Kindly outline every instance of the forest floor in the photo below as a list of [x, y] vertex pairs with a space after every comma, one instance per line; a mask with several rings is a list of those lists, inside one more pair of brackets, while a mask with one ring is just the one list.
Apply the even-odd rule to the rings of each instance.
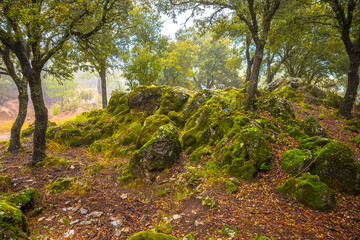
[[[259, 239], [262, 235], [274, 239], [360, 239], [360, 196], [349, 196], [335, 190], [336, 206], [331, 212], [321, 212], [309, 209], [293, 199], [276, 191], [276, 187], [284, 183], [289, 176], [282, 170], [279, 161], [285, 150], [293, 149], [298, 145], [297, 141], [285, 134], [283, 140], [272, 145], [274, 160], [273, 167], [266, 172], [262, 172], [251, 182], [241, 181], [237, 193], [228, 194], [222, 181], [230, 179], [222, 176], [205, 188], [206, 195], [216, 201], [216, 207], [203, 206], [203, 200], [198, 198], [199, 194], [179, 194], [173, 181], [189, 166], [197, 167], [189, 161], [183, 152], [172, 168], [162, 173], [150, 184], [131, 184], [127, 186], [116, 184], [119, 173], [115, 167], [127, 163], [129, 159], [108, 158], [90, 153], [86, 148], [66, 148], [54, 145], [49, 146], [48, 155], [63, 158], [64, 162], [52, 165], [48, 164], [42, 167], [29, 168], [27, 164], [31, 158], [31, 140], [25, 142], [23, 150], [17, 155], [4, 154], [4, 148], [0, 153], [0, 173], [13, 177], [12, 191], [17, 191], [27, 187], [34, 187], [40, 190], [41, 196], [35, 203], [35, 207], [42, 207], [44, 211], [39, 215], [28, 219], [32, 235], [38, 239], [124, 239], [137, 232], [149, 229], [160, 229], [181, 239], [187, 234], [193, 232], [195, 239], [221, 238], [226, 239]], [[305, 110], [293, 104], [297, 117], [302, 119], [311, 114], [324, 126], [330, 138], [342, 141], [352, 148], [356, 155], [360, 160], [360, 149], [348, 140], [357, 134], [340, 129], [346, 122], [334, 118], [332, 113], [325, 109]], [[60, 177], [75, 177], [80, 181], [69, 191], [57, 194], [50, 194], [48, 186]], [[100, 164], [105, 167], [100, 170], [95, 170]], [[325, 117], [317, 118], [321, 112]], [[263, 117], [267, 115], [266, 111], [262, 113]], [[0, 147], [6, 144], [2, 142]]]

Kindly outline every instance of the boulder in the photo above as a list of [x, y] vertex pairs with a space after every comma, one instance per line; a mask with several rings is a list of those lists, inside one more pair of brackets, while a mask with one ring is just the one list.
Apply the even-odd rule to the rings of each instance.
[[129, 164], [124, 171], [120, 180], [124, 180], [130, 177], [137, 177], [142, 179], [145, 181], [150, 181], [149, 172], [154, 171], [160, 171], [171, 167], [176, 159], [177, 159], [181, 151], [181, 145], [178, 139], [178, 135], [177, 130], [172, 124], [170, 124], [159, 127], [158, 131], [153, 135], [152, 139], [147, 142], [141, 149], [134, 152], [134, 154], [130, 160]]
[[0, 240], [12, 240], [10, 239], [16, 240], [29, 239], [30, 231], [26, 218], [20, 209], [14, 204], [10, 202], [6, 201], [0, 201]]
[[9, 201], [15, 204], [18, 208], [22, 209], [32, 205], [40, 196], [39, 192], [37, 189], [33, 188], [27, 188], [11, 195], [8, 200]]
[[295, 117], [292, 107], [289, 101], [282, 98], [274, 97], [273, 97], [268, 100], [267, 110], [268, 109], [273, 117], [281, 119], [281, 120], [286, 121], [290, 119], [294, 119]]
[[317, 150], [314, 154], [314, 158], [317, 158], [312, 169], [310, 173], [318, 175], [323, 182], [327, 184], [330, 188], [335, 189], [339, 189], [343, 192], [349, 194], [355, 195], [360, 193], [360, 165], [358, 160], [355, 156], [352, 150], [344, 143], [334, 140], [332, 140], [321, 149]]
[[[308, 165], [313, 161], [311, 152], [308, 150], [293, 149], [295, 150], [289, 150], [285, 152], [281, 159], [281, 164], [284, 170], [289, 174], [293, 176], [298, 174], [303, 171], [309, 171], [312, 167]], [[309, 168], [305, 170], [306, 167], [310, 167]]]
[[163, 91], [163, 87], [159, 86], [140, 86], [132, 90], [128, 95], [128, 105], [132, 110], [137, 111], [146, 111], [151, 112], [155, 110], [160, 106], [162, 93]]
[[180, 88], [175, 88], [167, 87], [164, 91], [162, 95], [162, 97], [159, 109], [159, 113], [167, 115], [170, 111], [178, 112], [181, 111], [184, 105], [188, 100], [190, 96], [190, 95], [186, 93], [184, 89]]
[[329, 211], [334, 207], [335, 203], [335, 197], [333, 192], [327, 185], [320, 181], [319, 177], [315, 175], [311, 175], [310, 173], [304, 173], [301, 177], [297, 178], [292, 178], [288, 179], [285, 183], [277, 188], [277, 191], [289, 194], [289, 195], [294, 197], [299, 202], [312, 209], [323, 211]]
[[306, 134], [311, 137], [318, 136], [322, 137], [326, 137], [326, 132], [324, 128], [310, 115], [309, 117], [305, 118], [302, 124], [303, 124], [303, 128]]

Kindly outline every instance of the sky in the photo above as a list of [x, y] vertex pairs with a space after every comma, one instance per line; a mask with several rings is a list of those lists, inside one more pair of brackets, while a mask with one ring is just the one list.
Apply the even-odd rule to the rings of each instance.
[[[164, 25], [162, 30], [162, 34], [166, 36], [170, 36], [170, 38], [174, 40], [175, 38], [175, 34], [177, 31], [178, 30], [183, 27], [186, 21], [186, 20], [190, 15], [190, 11], [177, 16], [176, 22], [177, 20], [177, 23], [174, 23], [173, 20], [166, 15], [161, 15], [162, 20], [164, 21]], [[193, 21], [191, 18], [187, 21], [186, 26], [187, 27], [189, 27], [193, 25]]]

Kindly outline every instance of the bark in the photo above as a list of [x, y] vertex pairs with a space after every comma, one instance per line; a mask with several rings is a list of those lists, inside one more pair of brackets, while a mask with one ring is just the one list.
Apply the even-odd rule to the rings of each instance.
[[27, 113], [28, 99], [27, 87], [27, 83], [26, 82], [21, 84], [16, 84], [18, 89], [19, 95], [18, 97], [19, 101], [19, 109], [17, 117], [11, 129], [10, 143], [8, 149], [7, 148], [8, 151], [13, 153], [17, 153], [21, 147], [20, 137], [21, 129], [25, 121]]
[[246, 36], [246, 56], [247, 64], [246, 77], [246, 81], [247, 83], [250, 79], [252, 67], [254, 59], [254, 58], [250, 56], [250, 48], [251, 40], [249, 36]]
[[7, 150], [12, 153], [17, 153], [21, 147], [20, 137], [21, 129], [25, 121], [27, 113], [28, 99], [27, 86], [27, 82], [23, 79], [20, 78], [16, 72], [15, 67], [10, 57], [10, 50], [6, 47], [0, 49], [0, 52], [8, 73], [15, 83], [18, 89], [19, 109], [17, 117], [11, 129], [11, 133], [9, 146]]
[[348, 83], [346, 91], [344, 98], [344, 101], [340, 109], [340, 114], [347, 118], [351, 118], [352, 116], [351, 112], [355, 101], [356, 100], [357, 92], [359, 84], [359, 73], [358, 75], [359, 70], [360, 60], [360, 56], [352, 56], [354, 57], [350, 57], [350, 69], [348, 73]]
[[30, 165], [35, 166], [39, 161], [43, 161], [45, 159], [46, 141], [46, 134], [48, 119], [48, 111], [46, 107], [44, 102], [40, 76], [41, 70], [33, 70], [32, 74], [30, 79], [29, 77], [29, 84], [31, 93], [31, 97], [34, 107], [35, 117], [34, 143], [33, 152], [33, 156], [30, 162]]
[[106, 68], [104, 64], [101, 64], [99, 73], [101, 80], [101, 88], [102, 102], [102, 106], [104, 110], [107, 106], [107, 99], [106, 78]]
[[255, 50], [253, 66], [250, 78], [250, 84], [248, 89], [248, 93], [250, 97], [251, 101], [250, 106], [249, 106], [251, 110], [255, 110], [255, 97], [257, 90], [258, 84], [258, 80], [261, 66], [263, 55], [264, 47], [265, 46], [261, 44], [256, 46], [256, 50]]

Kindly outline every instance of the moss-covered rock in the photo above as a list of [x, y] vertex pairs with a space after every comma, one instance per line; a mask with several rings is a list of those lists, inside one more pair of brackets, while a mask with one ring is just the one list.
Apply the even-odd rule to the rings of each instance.
[[137, 111], [143, 111], [152, 112], [160, 107], [161, 99], [164, 88], [163, 86], [139, 86], [131, 91], [128, 95], [128, 105], [132, 110]]
[[271, 97], [267, 102], [267, 108], [270, 112], [273, 117], [278, 118], [284, 121], [287, 121], [295, 118], [295, 114], [294, 114], [293, 110], [289, 101], [278, 97]]
[[111, 113], [115, 115], [129, 108], [128, 105], [127, 93], [120, 91], [113, 91], [106, 110]]
[[200, 163], [204, 161], [205, 160], [205, 156], [210, 156], [211, 154], [211, 150], [209, 146], [204, 146], [206, 147], [201, 147], [192, 152], [190, 156], [189, 157], [189, 161], [196, 163]]
[[312, 169], [310, 173], [318, 175], [323, 182], [327, 184], [330, 188], [335, 189], [339, 189], [343, 192], [350, 194], [360, 194], [360, 165], [358, 160], [355, 156], [352, 150], [344, 143], [334, 140], [332, 140], [321, 149], [317, 150], [314, 154], [314, 158], [317, 158]]
[[305, 138], [300, 141], [300, 143], [299, 148], [303, 150], [310, 150], [313, 155], [315, 152], [323, 147], [328, 144], [331, 140], [326, 138], [318, 137], [308, 137], [310, 138]]
[[173, 236], [164, 234], [162, 233], [156, 233], [152, 231], [148, 230], [149, 231], [144, 231], [137, 233], [136, 233], [128, 238], [126, 239], [129, 240], [177, 240], [177, 238]]
[[0, 240], [6, 240], [15, 239], [13, 240], [29, 239], [30, 231], [28, 225], [27, 220], [21, 210], [12, 203], [7, 201], [0, 201]]
[[163, 170], [172, 166], [175, 160], [179, 155], [181, 151], [181, 145], [178, 139], [178, 135], [177, 130], [173, 125], [170, 124], [159, 127], [158, 131], [153, 135], [152, 139], [147, 142], [140, 150], [134, 152], [134, 154], [130, 160], [129, 165], [125, 169], [120, 179], [120, 180], [124, 180], [130, 177], [138, 177], [146, 181], [149, 181], [149, 172], [154, 171], [159, 171]]
[[213, 91], [206, 89], [205, 89], [196, 93], [189, 101], [182, 112], [184, 118], [186, 119], [190, 117], [207, 101], [212, 97], [213, 93]]
[[166, 87], [163, 92], [162, 94], [160, 106], [158, 110], [159, 114], [167, 114], [171, 111], [173, 111], [177, 112], [181, 111], [188, 99], [189, 99], [190, 95], [185, 92], [185, 89], [179, 88]]
[[171, 123], [169, 124], [175, 125], [174, 121], [173, 123], [166, 115], [153, 114], [146, 118], [142, 128], [138, 137], [137, 136], [136, 145], [137, 149], [139, 149], [152, 138], [152, 135], [156, 133], [158, 131], [159, 127]]
[[312, 209], [323, 211], [329, 211], [334, 207], [335, 203], [335, 199], [333, 191], [325, 184], [321, 182], [319, 177], [315, 175], [311, 175], [310, 173], [304, 173], [301, 177], [297, 178], [292, 178], [288, 179], [285, 183], [276, 189], [280, 192], [286, 193], [294, 197], [298, 201]]
[[40, 196], [40, 194], [38, 190], [34, 188], [27, 188], [11, 195], [8, 200], [9, 201], [15, 204], [18, 208], [22, 209], [32, 205]]
[[312, 162], [312, 155], [310, 151], [306, 150], [295, 149], [293, 150], [289, 150], [285, 152], [281, 159], [281, 164], [284, 170], [289, 174], [293, 176], [296, 175], [305, 170], [306, 167], [310, 167], [305, 171], [310, 171], [311, 167], [311, 166], [308, 165]]
[[326, 137], [326, 132], [324, 128], [310, 115], [310, 116], [304, 119], [303, 123], [303, 127], [306, 134], [311, 137], [318, 136], [322, 137]]

